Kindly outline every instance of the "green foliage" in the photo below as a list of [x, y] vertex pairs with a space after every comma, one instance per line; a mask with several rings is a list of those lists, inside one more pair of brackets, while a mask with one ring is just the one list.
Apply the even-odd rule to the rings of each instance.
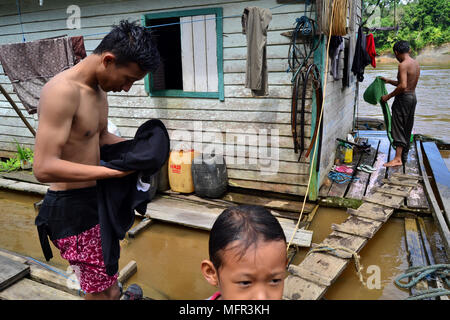
[[18, 142], [16, 142], [17, 152], [14, 156], [9, 159], [5, 161], [0, 161], [0, 172], [9, 172], [17, 170], [19, 170], [23, 164], [28, 163], [32, 165], [33, 164], [34, 156], [33, 152], [30, 148], [26, 147], [22, 147]]
[[[413, 55], [426, 46], [431, 45], [439, 46], [446, 43], [450, 42], [450, 1], [446, 0], [414, 0], [405, 4], [405, 3], [399, 0], [381, 0], [379, 4], [381, 11], [381, 27], [392, 27], [399, 24], [399, 31], [377, 31], [373, 32], [378, 53], [392, 52], [392, 48], [395, 42], [399, 40], [405, 40], [409, 42], [411, 47]], [[376, 4], [379, 0], [372, 0], [365, 2], [365, 7]], [[365, 10], [366, 19], [373, 9]], [[394, 1], [396, 1], [396, 14], [394, 23]]]

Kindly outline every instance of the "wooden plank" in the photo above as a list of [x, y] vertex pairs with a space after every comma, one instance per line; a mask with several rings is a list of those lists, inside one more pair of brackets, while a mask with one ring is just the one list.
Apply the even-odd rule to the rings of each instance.
[[375, 233], [379, 229], [383, 223], [378, 221], [360, 217], [357, 217], [352, 215], [345, 221], [341, 224], [337, 225], [336, 223], [331, 225], [332, 230], [341, 232], [355, 235], [367, 238], [371, 238]]
[[397, 172], [395, 174], [394, 172], [391, 176], [399, 179], [400, 180], [404, 179], [409, 180], [407, 179], [414, 180], [423, 180], [422, 177], [416, 174], [408, 173], [410, 174], [404, 174]]
[[39, 266], [35, 265], [30, 265], [30, 279], [36, 281], [45, 285], [68, 293], [77, 296], [83, 295], [80, 286], [79, 282], [75, 275], [67, 275], [68, 278], [61, 276], [66, 273], [60, 269], [61, 274], [56, 273], [45, 269]]
[[[417, 187], [413, 189], [409, 195], [406, 200], [406, 206], [409, 208], [429, 208], [430, 206], [426, 197], [423, 182], [422, 182], [417, 185]], [[421, 177], [419, 180], [423, 181], [423, 178], [420, 176], [419, 165], [417, 157], [417, 150], [415, 144], [412, 144], [408, 154], [408, 160], [404, 167], [405, 174]]]
[[181, 47], [182, 64], [183, 86], [183, 91], [195, 91], [194, 65], [193, 37], [192, 32], [192, 16], [186, 17], [180, 17]]
[[[406, 240], [408, 252], [408, 258], [410, 267], [418, 267], [427, 266], [426, 258], [424, 255], [424, 250], [421, 243], [420, 237], [415, 219], [405, 218], [405, 230]], [[423, 290], [428, 290], [428, 285], [426, 281], [422, 280], [416, 284], [416, 286], [411, 288], [411, 292], [413, 295]]]
[[47, 286], [35, 281], [25, 278], [24, 278], [6, 289], [0, 292], [0, 298], [7, 300], [81, 300], [82, 298], [54, 288]]
[[[373, 187], [382, 186], [382, 179], [384, 179], [386, 174], [386, 168], [382, 165], [387, 162], [389, 153], [390, 144], [385, 132], [381, 132], [377, 137], [380, 141], [378, 152], [375, 162], [373, 166], [376, 170], [371, 176], [368, 184], [366, 190], [366, 194], [370, 194]], [[360, 132], [361, 136], [364, 135]]]
[[203, 15], [199, 16], [192, 16], [193, 34], [194, 58], [195, 87], [195, 92], [207, 92], [207, 79], [206, 56], [206, 34], [204, 16]]
[[288, 268], [288, 270], [291, 274], [314, 283], [320, 286], [329, 286], [332, 284], [329, 279], [322, 278], [321, 273], [318, 273], [313, 270], [307, 269], [301, 266], [291, 265]]
[[[368, 173], [363, 171], [357, 170], [356, 176], [359, 180], [352, 182], [345, 196], [347, 198], [357, 199], [361, 199], [365, 195], [366, 191], [366, 187], [370, 179], [372, 173]], [[368, 139], [366, 143], [371, 144], [370, 153], [363, 152], [361, 160], [359, 165], [366, 164], [373, 166], [375, 162], [378, 148], [381, 140], [373, 139]]]
[[152, 220], [148, 218], [144, 218], [140, 223], [133, 228], [128, 231], [128, 236], [132, 238], [133, 238], [139, 233], [149, 226], [153, 223], [153, 220]]
[[421, 145], [419, 141], [416, 141], [416, 145], [419, 165], [422, 176], [424, 180], [424, 184], [426, 192], [426, 194], [432, 209], [432, 214], [445, 248], [446, 254], [450, 260], [450, 231], [446, 221], [443, 215], [435, 197], [432, 187], [428, 178], [428, 175], [424, 164]]
[[417, 181], [416, 183], [412, 183], [401, 181], [395, 178], [390, 178], [392, 179], [383, 179], [382, 182], [387, 184], [403, 186], [414, 187], [418, 186], [417, 185]]
[[[209, 208], [205, 206], [190, 204], [184, 201], [180, 201], [168, 199], [158, 198], [147, 205], [148, 211], [147, 216], [153, 219], [174, 223], [190, 227], [197, 228], [210, 231], [217, 217], [223, 210], [223, 208]], [[312, 239], [312, 231], [301, 229], [297, 230], [293, 239], [292, 244], [299, 246], [304, 246], [309, 247]], [[291, 238], [295, 228], [295, 223], [289, 220], [289, 222], [277, 217], [285, 233], [287, 239]]]
[[[425, 224], [423, 219], [419, 217], [417, 220], [419, 227], [420, 232], [422, 236], [421, 238], [423, 242], [423, 245], [428, 262], [429, 265], [433, 265], [436, 264], [431, 248], [430, 244], [428, 240], [429, 235], [428, 235]], [[436, 277], [436, 278], [436, 287], [440, 289], [444, 289], [446, 287], [441, 279], [442, 278]], [[440, 296], [440, 300], [450, 300], [448, 296]]]
[[386, 222], [393, 213], [394, 209], [385, 207], [370, 203], [364, 203], [361, 207], [356, 210], [351, 208], [347, 208], [347, 213], [356, 216], [370, 219], [383, 222]]
[[218, 92], [218, 80], [217, 57], [217, 41], [216, 24], [215, 15], [205, 15], [206, 41], [206, 47], [207, 69], [207, 92]]
[[283, 299], [290, 300], [315, 300], [319, 297], [323, 296], [324, 292], [326, 291], [327, 287], [318, 285], [312, 282], [293, 275], [289, 275], [285, 280], [283, 295]]
[[448, 224], [450, 225], [450, 172], [445, 164], [439, 151], [435, 143], [433, 142], [423, 142], [422, 146], [431, 169], [437, 189], [439, 197], [443, 207], [444, 212], [444, 216]]
[[133, 275], [137, 272], [137, 265], [136, 261], [132, 260], [125, 266], [125, 267], [120, 270], [118, 278], [118, 281], [122, 283], [123, 284]]
[[374, 192], [382, 193], [399, 196], [404, 197], [408, 197], [412, 189], [411, 187], [399, 186], [384, 185], [381, 187], [375, 187], [371, 190]]
[[17, 281], [29, 274], [29, 266], [16, 261], [10, 259], [0, 254], [0, 291], [3, 290]]
[[403, 200], [404, 200], [403, 197], [388, 194], [384, 193], [375, 193], [371, 195], [365, 197], [364, 196], [362, 200], [368, 202], [380, 205], [397, 209], [399, 208]]
[[[303, 203], [302, 201], [297, 201], [271, 198], [239, 193], [232, 192], [228, 192], [222, 199], [240, 204], [249, 204], [260, 205], [272, 209], [293, 212], [300, 213]], [[309, 202], [305, 203], [304, 213], [309, 213], [314, 209], [315, 205]]]

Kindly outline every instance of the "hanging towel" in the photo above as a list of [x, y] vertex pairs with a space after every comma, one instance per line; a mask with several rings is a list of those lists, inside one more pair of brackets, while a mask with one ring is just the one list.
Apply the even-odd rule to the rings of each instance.
[[351, 71], [357, 76], [357, 80], [361, 83], [364, 79], [364, 70], [367, 65], [371, 63], [371, 59], [366, 49], [366, 38], [363, 32], [362, 26], [359, 26], [358, 31], [354, 57]]
[[17, 43], [0, 45], [0, 61], [4, 70], [11, 82], [15, 92], [29, 114], [36, 113], [42, 87], [53, 77], [57, 74], [71, 67], [86, 56], [83, 38], [79, 37], [68, 38], [66, 37], [57, 37], [59, 38], [45, 39], [22, 43]]
[[270, 10], [257, 7], [246, 7], [242, 16], [242, 27], [243, 32], [246, 36], [247, 42], [247, 50], [246, 73], [245, 87], [251, 89], [254, 96], [264, 96], [268, 95], [268, 77], [266, 56], [267, 30], [272, 17]]
[[374, 38], [373, 34], [370, 34], [366, 36], [366, 50], [369, 55], [371, 59], [371, 64], [375, 69], [376, 67], [376, 60], [375, 58], [377, 54], [376, 54]]
[[142, 177], [149, 177], [160, 170], [169, 157], [170, 147], [170, 142], [167, 130], [163, 123], [158, 118], [147, 121], [139, 127], [133, 139], [120, 142], [115, 144], [102, 146], [100, 152], [101, 164], [109, 168], [124, 171], [137, 171], [122, 178], [117, 178], [97, 180], [98, 212], [103, 254], [107, 274], [112, 276], [117, 273], [120, 254], [120, 247], [119, 240], [124, 239], [126, 233], [133, 224], [135, 215], [134, 210], [144, 215], [151, 198], [148, 190], [149, 186]]
[[342, 36], [331, 36], [330, 40], [330, 44], [329, 55], [331, 59], [331, 66], [330, 70], [334, 80], [336, 80], [340, 79], [339, 74], [339, 65], [340, 53], [345, 50], [344, 49], [344, 42]]
[[379, 103], [381, 107], [383, 114], [387, 135], [391, 145], [393, 145], [392, 130], [392, 121], [391, 114], [389, 106], [387, 102], [382, 102], [381, 99], [382, 96], [388, 94], [384, 81], [380, 77], [376, 77], [374, 81], [368, 86], [363, 95], [363, 100], [371, 104], [375, 105]]

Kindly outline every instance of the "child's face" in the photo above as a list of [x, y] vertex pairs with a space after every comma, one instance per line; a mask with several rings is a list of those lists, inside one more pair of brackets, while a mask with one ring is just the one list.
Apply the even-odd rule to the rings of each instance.
[[282, 298], [287, 261], [286, 249], [286, 245], [285, 241], [259, 241], [256, 246], [256, 251], [254, 245], [248, 248], [244, 255], [241, 257], [241, 248], [238, 242], [230, 243], [222, 253], [222, 264], [218, 271], [218, 284], [222, 299], [227, 300], [277, 300]]

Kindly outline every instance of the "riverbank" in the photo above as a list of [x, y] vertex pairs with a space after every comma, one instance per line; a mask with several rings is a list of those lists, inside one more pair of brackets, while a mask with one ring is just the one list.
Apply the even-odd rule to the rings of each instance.
[[[450, 42], [441, 46], [428, 46], [422, 49], [415, 57], [420, 64], [433, 65], [450, 66]], [[397, 63], [397, 61], [392, 53], [382, 53], [376, 57], [376, 64], [390, 64]]]

